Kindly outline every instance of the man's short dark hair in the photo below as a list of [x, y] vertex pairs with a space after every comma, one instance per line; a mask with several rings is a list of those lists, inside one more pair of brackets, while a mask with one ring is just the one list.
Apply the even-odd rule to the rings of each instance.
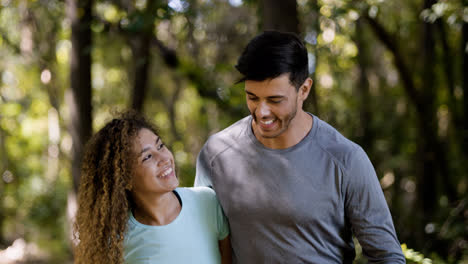
[[289, 79], [292, 85], [299, 89], [309, 75], [308, 68], [308, 56], [306, 47], [296, 34], [276, 31], [265, 31], [252, 39], [248, 44], [239, 58], [237, 63], [236, 68], [244, 77], [238, 82], [242, 82], [247, 80], [262, 81], [275, 78], [285, 73], [289, 73]]

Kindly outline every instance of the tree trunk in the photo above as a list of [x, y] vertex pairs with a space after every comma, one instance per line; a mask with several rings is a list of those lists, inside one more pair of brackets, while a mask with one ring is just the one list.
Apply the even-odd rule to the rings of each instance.
[[175, 141], [181, 141], [182, 137], [177, 129], [176, 122], [177, 118], [176, 109], [176, 103], [179, 98], [184, 86], [183, 85], [181, 79], [176, 75], [174, 79], [175, 86], [176, 84], [175, 90], [170, 98], [166, 103], [166, 107], [168, 110], [170, 123], [171, 125], [171, 132], [174, 138], [172, 139]]
[[368, 42], [364, 39], [365, 34], [363, 28], [364, 25], [362, 19], [358, 19], [356, 25], [356, 32], [355, 37], [357, 46], [359, 52], [357, 58], [360, 71], [359, 81], [358, 88], [360, 112], [358, 135], [359, 139], [359, 143], [364, 149], [369, 151], [372, 149], [372, 145], [374, 141], [374, 134], [371, 128], [372, 118], [372, 101], [370, 97], [369, 86], [369, 82], [367, 77], [367, 73], [369, 68], [369, 59], [367, 46], [366, 46]]
[[[421, 205], [422, 212], [426, 221], [432, 218], [432, 214], [437, 203], [437, 190], [436, 186], [437, 172], [437, 163], [442, 162], [436, 159], [436, 152], [437, 148], [436, 143], [438, 141], [437, 132], [438, 127], [435, 112], [436, 105], [435, 104], [435, 71], [433, 66], [435, 59], [434, 53], [435, 51], [435, 42], [433, 34], [433, 27], [432, 23], [424, 22], [422, 32], [422, 67], [422, 86], [425, 89], [421, 89], [422, 101], [426, 108], [426, 112], [420, 117], [420, 131], [419, 129], [421, 143], [420, 154], [419, 156], [422, 160], [421, 170], [418, 176], [419, 200], [422, 204]], [[424, 9], [430, 9], [434, 0], [424, 0]]]
[[298, 34], [300, 33], [297, 6], [296, 0], [283, 0], [279, 1], [275, 0], [261, 0], [261, 7], [263, 19], [263, 30], [276, 30], [280, 31], [293, 32]]
[[316, 115], [320, 115], [317, 92], [318, 83], [316, 77], [316, 70], [318, 62], [317, 39], [319, 34], [320, 28], [319, 18], [320, 16], [318, 0], [312, 0], [310, 3], [314, 18], [313, 20], [312, 27], [313, 31], [315, 31], [314, 42], [312, 45], [311, 53], [313, 54], [314, 58], [314, 64], [313, 69], [308, 70], [313, 72], [309, 72], [313, 82], [308, 98], [304, 101], [304, 109], [311, 111]]
[[[150, 48], [152, 44], [154, 23], [157, 6], [158, 1], [152, 0], [154, 1], [148, 1], [143, 16], [143, 25], [137, 33], [129, 35], [129, 42], [134, 58], [133, 87], [131, 97], [131, 108], [139, 112], [143, 112], [144, 102], [147, 92], [151, 59], [151, 55]], [[129, 14], [134, 11], [133, 3], [127, 2], [125, 5]]]
[[[462, 27], [462, 36], [461, 51], [463, 55], [462, 61], [461, 72], [462, 80], [463, 102], [463, 122], [464, 126], [462, 134], [463, 134], [463, 149], [468, 150], [468, 73], [468, 23], [464, 20]], [[464, 8], [468, 8], [468, 0], [462, 0]]]
[[71, 24], [72, 31], [71, 36], [72, 47], [71, 52], [71, 65], [70, 74], [71, 88], [67, 96], [67, 100], [70, 110], [70, 131], [72, 138], [72, 166], [73, 188], [77, 193], [79, 184], [83, 151], [84, 145], [90, 137], [92, 133], [92, 112], [91, 97], [92, 93], [91, 84], [91, 60], [92, 36], [90, 27], [92, 18], [92, 0], [67, 0], [68, 14]]
[[[455, 80], [453, 62], [452, 50], [448, 42], [444, 23], [442, 19], [437, 19], [436, 24], [439, 35], [438, 39], [442, 47], [442, 55], [443, 67], [446, 78], [446, 82], [448, 90], [448, 104], [451, 115], [451, 126], [454, 133], [454, 143], [450, 142], [449, 137], [443, 138], [441, 143], [446, 145], [450, 144], [458, 146], [457, 151], [462, 158], [463, 159], [468, 158], [468, 149], [462, 147], [464, 143], [463, 132], [463, 126], [461, 118], [461, 113], [459, 107], [459, 102], [456, 98], [455, 93]], [[457, 194], [452, 175], [458, 175], [464, 171], [462, 164], [461, 168], [457, 168], [457, 170], [452, 170], [444, 182], [445, 192], [452, 202], [457, 200]], [[447, 151], [443, 150], [446, 154]]]
[[459, 118], [459, 114], [458, 103], [455, 96], [455, 81], [454, 74], [455, 72], [453, 68], [453, 58], [451, 49], [448, 42], [447, 37], [444, 21], [441, 19], [436, 20], [436, 25], [438, 30], [439, 36], [438, 40], [439, 40], [442, 46], [442, 57], [444, 70], [448, 92], [449, 105], [452, 115], [455, 127], [459, 127], [460, 122]]
[[144, 100], [146, 95], [148, 79], [148, 74], [151, 57], [150, 52], [150, 39], [146, 34], [143, 36], [135, 36], [130, 39], [130, 44], [134, 59], [133, 87], [131, 95], [131, 108], [139, 112], [143, 111]]

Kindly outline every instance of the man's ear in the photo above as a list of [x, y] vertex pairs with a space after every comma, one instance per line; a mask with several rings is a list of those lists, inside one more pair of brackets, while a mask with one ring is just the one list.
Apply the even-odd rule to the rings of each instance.
[[306, 100], [310, 92], [312, 84], [313, 84], [313, 81], [309, 76], [304, 82], [299, 89], [298, 93], [303, 102], [304, 101]]

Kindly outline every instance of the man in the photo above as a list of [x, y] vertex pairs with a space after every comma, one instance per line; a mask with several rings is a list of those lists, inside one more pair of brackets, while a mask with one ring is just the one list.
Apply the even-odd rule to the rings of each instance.
[[358, 239], [370, 263], [406, 263], [395, 232], [390, 213], [373, 167], [363, 149], [347, 139], [325, 122], [301, 109], [313, 82], [308, 76], [307, 52], [303, 43], [293, 34], [270, 31], [258, 35], [247, 46], [235, 66], [244, 77], [247, 106], [251, 114], [209, 138], [198, 156], [195, 185], [213, 186], [230, 224], [234, 263], [352, 263], [355, 257], [352, 235]]

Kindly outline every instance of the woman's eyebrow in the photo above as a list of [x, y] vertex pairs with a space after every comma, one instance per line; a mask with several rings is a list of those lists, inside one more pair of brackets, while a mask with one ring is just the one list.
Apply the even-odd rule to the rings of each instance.
[[[147, 147], [143, 148], [141, 152], [138, 154], [140, 155], [149, 150], [150, 148], [151, 147]], [[160, 137], [158, 137], [156, 141], [156, 145], [160, 140]]]

